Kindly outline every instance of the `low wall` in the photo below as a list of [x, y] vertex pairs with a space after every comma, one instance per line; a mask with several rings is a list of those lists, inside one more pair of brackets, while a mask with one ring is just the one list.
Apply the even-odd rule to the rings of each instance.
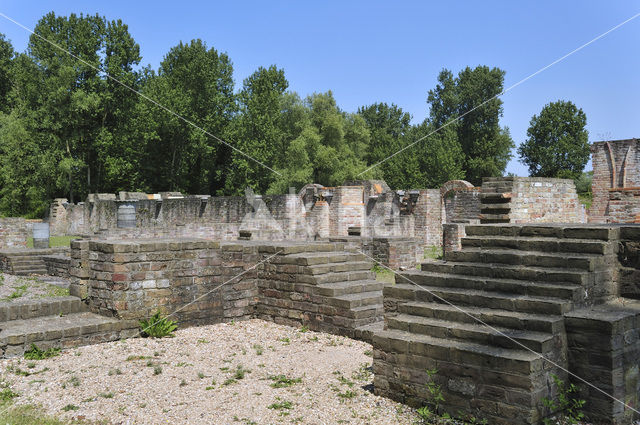
[[465, 223], [449, 223], [442, 225], [443, 231], [443, 251], [445, 259], [446, 257], [446, 252], [459, 251], [463, 248], [462, 247], [461, 240], [466, 236], [465, 227]]
[[609, 202], [606, 211], [606, 221], [610, 223], [640, 223], [640, 187], [634, 187], [632, 188], [623, 188], [609, 189]]
[[423, 257], [423, 246], [419, 238], [405, 237], [377, 237], [355, 236], [347, 236], [345, 237], [333, 237], [329, 238], [330, 241], [344, 243], [349, 249], [360, 251], [369, 257], [374, 259], [382, 264], [395, 270], [415, 268], [418, 263]]
[[47, 272], [48, 275], [61, 277], [65, 278], [69, 278], [70, 262], [70, 258], [66, 255], [45, 255], [41, 257], [44, 262], [46, 266]]
[[33, 221], [29, 221], [23, 218], [11, 217], [0, 218], [0, 249], [7, 248], [24, 248], [27, 244], [27, 239], [31, 236], [32, 224]]
[[[636, 302], [626, 302], [622, 304], [607, 304], [571, 312], [565, 315], [565, 322], [569, 351], [569, 365], [570, 371], [596, 386], [601, 390], [635, 408], [640, 404], [640, 379], [638, 361], [640, 357], [640, 341], [639, 337], [640, 321], [640, 304]], [[590, 387], [580, 380], [574, 379], [573, 383], [581, 389], [579, 398], [588, 400], [583, 409], [588, 419], [597, 424], [601, 420], [606, 423], [627, 424], [634, 420], [634, 412], [602, 393]]]

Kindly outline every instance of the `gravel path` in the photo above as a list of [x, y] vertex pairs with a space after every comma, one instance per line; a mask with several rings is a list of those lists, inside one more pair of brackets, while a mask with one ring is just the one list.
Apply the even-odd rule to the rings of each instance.
[[4, 273], [0, 273], [0, 302], [9, 302], [17, 300], [24, 300], [48, 297], [68, 295], [69, 281], [60, 277], [36, 275], [28, 276], [18, 276]]
[[113, 424], [274, 424], [278, 423], [327, 424], [412, 424], [416, 418], [414, 412], [405, 406], [375, 395], [363, 388], [372, 383], [370, 344], [324, 333], [311, 332], [258, 320], [198, 327], [176, 331], [175, 338], [153, 339], [136, 339], [81, 347], [63, 352], [60, 356], [38, 361], [19, 359], [0, 360], [0, 374], [20, 396], [15, 401], [19, 404], [40, 404], [47, 413], [64, 418], [82, 418], [93, 421], [106, 420]]

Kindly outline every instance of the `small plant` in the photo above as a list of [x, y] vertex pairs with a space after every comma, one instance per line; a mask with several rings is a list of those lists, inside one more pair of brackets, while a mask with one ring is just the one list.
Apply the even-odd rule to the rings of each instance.
[[557, 400], [552, 400], [547, 398], [543, 398], [543, 405], [553, 412], [558, 412], [556, 416], [552, 418], [544, 418], [542, 422], [546, 425], [558, 424], [563, 425], [571, 425], [578, 424], [584, 417], [582, 409], [586, 402], [585, 400], [576, 398], [576, 395], [579, 391], [579, 387], [573, 384], [568, 385], [556, 375], [551, 375], [558, 389]]
[[256, 355], [262, 355], [263, 353], [263, 348], [262, 346], [258, 344], [254, 344], [253, 347], [256, 352]]
[[28, 360], [41, 360], [57, 356], [60, 352], [60, 348], [50, 348], [44, 351], [40, 349], [34, 344], [32, 343], [30, 349], [24, 353], [24, 358]]
[[170, 337], [174, 336], [173, 332], [177, 329], [177, 325], [175, 321], [169, 320], [166, 316], [165, 318], [159, 310], [150, 318], [146, 320], [140, 320], [141, 332], [142, 336], [146, 336], [154, 338]]
[[247, 373], [251, 373], [251, 370], [245, 369], [242, 365], [238, 365], [236, 370], [234, 373], [234, 377], [236, 380], [240, 380], [244, 378]]
[[354, 398], [357, 394], [357, 393], [351, 390], [347, 390], [344, 392], [340, 392], [336, 395], [342, 399], [349, 399]]
[[269, 409], [278, 410], [282, 411], [278, 414], [281, 416], [285, 416], [289, 414], [290, 413], [286, 410], [291, 410], [293, 407], [293, 403], [289, 401], [283, 400], [281, 402], [279, 398], [277, 398], [278, 402], [273, 403], [270, 405], [266, 407]]
[[279, 341], [283, 343], [283, 345], [289, 345], [290, 343], [290, 338], [288, 337], [282, 337], [284, 338], [280, 338]]
[[299, 330], [300, 333], [305, 333], [309, 331], [309, 327], [307, 325], [303, 325]]
[[114, 397], [114, 394], [110, 392], [106, 393], [100, 393], [99, 396], [100, 397], [107, 399], [110, 399]]
[[267, 378], [273, 381], [270, 385], [273, 388], [280, 388], [289, 387], [295, 384], [302, 382], [302, 378], [289, 378], [284, 375], [274, 375]]
[[79, 407], [75, 405], [71, 404], [68, 404], [61, 409], [64, 411], [74, 411], [79, 409]]
[[23, 296], [26, 292], [27, 288], [26, 284], [13, 288], [16, 290], [13, 292], [7, 297], [4, 299], [9, 300], [19, 298]]
[[129, 355], [126, 359], [126, 361], [131, 361], [148, 359], [148, 357], [147, 356], [139, 355]]
[[237, 380], [233, 378], [229, 378], [225, 380], [222, 385], [225, 386], [227, 386], [233, 384], [237, 382]]
[[187, 385], [187, 383], [185, 379], [182, 379], [179, 385], [181, 387], [183, 387]]
[[199, 379], [201, 379], [205, 378], [205, 374], [202, 372], [198, 372], [197, 376], [198, 376]]
[[1, 390], [0, 393], [0, 401], [9, 401], [19, 396], [19, 394], [15, 392], [11, 389], [12, 388], [7, 387]]
[[122, 375], [122, 371], [118, 368], [114, 368], [116, 369], [110, 369], [108, 372], [108, 376], [118, 375]]
[[160, 365], [156, 365], [154, 368], [154, 375], [158, 375], [162, 373], [163, 370], [161, 366]]

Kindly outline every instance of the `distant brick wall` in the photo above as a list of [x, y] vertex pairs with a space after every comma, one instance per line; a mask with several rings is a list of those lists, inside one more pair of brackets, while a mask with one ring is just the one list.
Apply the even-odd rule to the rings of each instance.
[[24, 248], [27, 244], [27, 238], [31, 236], [32, 224], [31, 222], [23, 218], [9, 217], [0, 218], [0, 248]]
[[624, 203], [629, 203], [632, 209], [638, 209], [638, 197], [625, 193], [617, 193], [622, 188], [631, 190], [640, 188], [640, 140], [636, 139], [596, 142], [591, 145], [593, 173], [592, 187], [593, 199], [589, 212], [589, 221], [601, 223], [606, 222], [635, 222], [635, 218], [625, 213]]
[[[583, 205], [579, 202], [573, 180], [567, 179], [527, 177], [496, 177], [496, 178], [483, 178], [482, 193], [483, 198], [481, 219], [485, 222], [493, 222], [488, 220], [499, 220], [510, 223], [586, 223], [586, 216]], [[499, 206], [499, 211], [491, 209]], [[489, 195], [493, 198], [488, 200]], [[499, 203], [497, 199], [502, 199]]]

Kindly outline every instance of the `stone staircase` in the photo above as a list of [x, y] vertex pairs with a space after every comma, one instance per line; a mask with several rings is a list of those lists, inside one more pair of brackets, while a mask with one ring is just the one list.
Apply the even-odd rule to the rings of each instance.
[[512, 182], [504, 179], [484, 179], [482, 185], [480, 219], [481, 223], [510, 223], [510, 218], [509, 214], [511, 210], [510, 206], [512, 195], [511, 191], [513, 186]]
[[365, 339], [370, 338], [372, 332], [377, 329], [382, 329], [384, 309], [383, 304], [382, 283], [375, 280], [375, 273], [371, 271], [372, 263], [362, 254], [351, 251], [346, 251], [343, 243], [305, 245], [303, 252], [297, 252], [275, 257], [265, 267], [265, 271], [259, 280], [262, 297], [257, 306], [258, 317], [282, 323], [301, 322], [312, 329]]
[[65, 248], [50, 248], [48, 249], [18, 249], [4, 250], [0, 251], [0, 261], [2, 264], [2, 270], [8, 273], [18, 275], [47, 274], [47, 268], [43, 256], [61, 254], [69, 250]]
[[462, 240], [462, 251], [446, 253], [446, 261], [424, 262], [420, 271], [403, 272], [394, 285], [384, 286], [386, 329], [374, 335], [374, 383], [377, 393], [419, 406], [430, 398], [425, 383], [429, 380], [425, 369], [438, 369], [437, 380], [444, 392], [446, 410], [452, 413], [465, 412], [487, 420], [493, 424], [534, 424], [547, 414], [542, 407], [542, 398], [552, 395], [552, 373], [562, 377], [567, 374], [540, 358], [537, 352], [566, 369], [568, 352], [563, 314], [577, 308], [598, 303], [612, 295], [612, 273], [609, 266], [615, 259], [616, 243], [610, 241], [616, 229], [592, 227], [571, 228], [560, 226], [479, 225], [466, 227], [467, 237]]
[[86, 304], [79, 298], [71, 296], [42, 299], [6, 302], [0, 303], [0, 357], [20, 356], [34, 344], [39, 348], [44, 350], [52, 347], [65, 348], [116, 340], [137, 335], [138, 329], [138, 322], [126, 321], [102, 316], [88, 312]]

